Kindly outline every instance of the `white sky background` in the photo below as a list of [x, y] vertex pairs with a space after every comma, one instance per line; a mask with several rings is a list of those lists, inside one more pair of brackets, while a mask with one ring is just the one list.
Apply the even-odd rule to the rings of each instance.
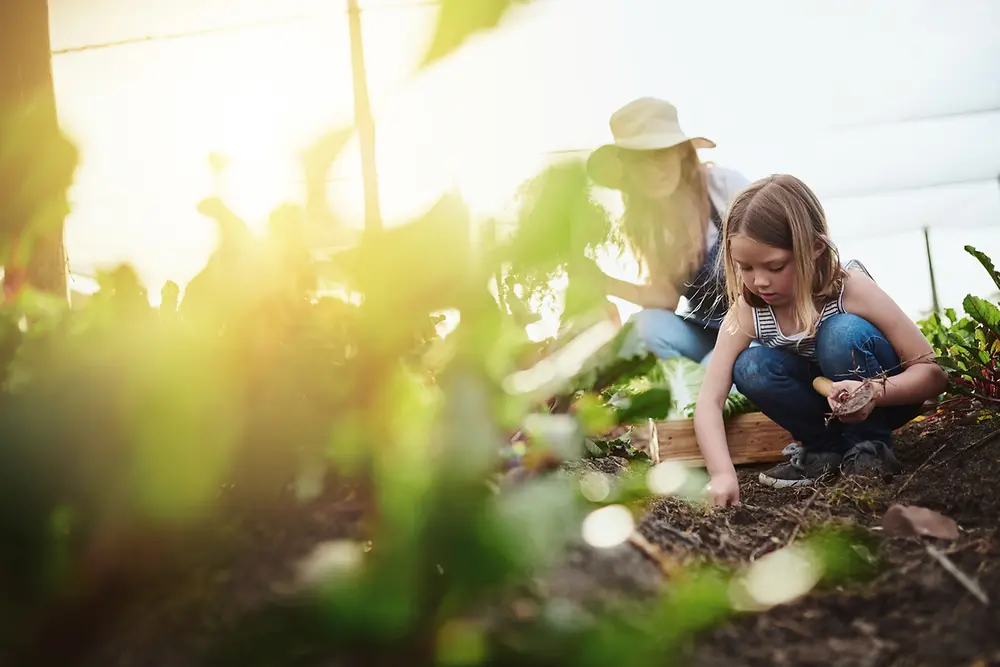
[[[416, 77], [410, 73], [432, 31], [434, 7], [399, 8], [412, 0], [362, 0], [366, 54], [375, 109], [383, 210], [390, 222], [412, 216], [456, 184], [481, 214], [499, 208], [520, 181], [543, 164], [548, 150], [592, 148], [609, 139], [608, 115], [634, 96], [663, 96], [678, 105], [685, 131], [710, 136], [720, 147], [703, 155], [753, 178], [780, 171], [797, 174], [820, 193], [844, 258], [860, 258], [909, 315], [920, 316], [931, 304], [921, 226], [929, 224], [941, 303], [957, 306], [968, 291], [988, 296], [995, 291], [982, 268], [961, 249], [968, 242], [1000, 259], [1000, 110], [1000, 63], [1000, 2], [993, 0], [925, 0], [806, 2], [795, 1], [543, 0], [517, 12], [496, 32], [473, 41], [449, 60]], [[124, 259], [136, 265], [154, 294], [168, 278], [184, 283], [199, 270], [213, 245], [212, 226], [192, 211], [196, 202], [213, 191], [206, 155], [218, 149], [233, 159], [226, 190], [235, 208], [259, 224], [276, 203], [299, 196], [295, 155], [319, 131], [349, 121], [352, 109], [346, 16], [340, 0], [50, 0], [53, 48], [289, 17], [310, 17], [208, 36], [55, 56], [54, 69], [61, 118], [84, 152], [66, 238], [74, 268], [83, 271]], [[361, 196], [356, 146], [334, 168], [345, 180], [331, 188], [345, 215], [361, 221]]]

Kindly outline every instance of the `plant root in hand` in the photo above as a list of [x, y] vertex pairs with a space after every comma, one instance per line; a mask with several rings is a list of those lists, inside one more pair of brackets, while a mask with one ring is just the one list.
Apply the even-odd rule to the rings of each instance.
[[874, 399], [875, 393], [873, 386], [875, 382], [884, 381], [880, 378], [869, 378], [861, 380], [861, 384], [851, 392], [843, 390], [833, 397], [833, 382], [825, 377], [817, 377], [813, 382], [813, 386], [822, 396], [834, 398], [837, 404], [827, 418], [827, 423], [834, 418], [850, 415], [861, 410]]

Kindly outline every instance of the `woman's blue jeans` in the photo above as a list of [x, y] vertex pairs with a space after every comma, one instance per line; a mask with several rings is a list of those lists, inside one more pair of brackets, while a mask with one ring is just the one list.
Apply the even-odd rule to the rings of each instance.
[[672, 311], [659, 309], [645, 309], [633, 314], [629, 321], [633, 323], [638, 333], [643, 339], [648, 349], [661, 359], [667, 359], [679, 356], [686, 357], [696, 362], [703, 363], [714, 348], [718, 333], [718, 329], [697, 320], [683, 317]]
[[842, 454], [859, 442], [870, 440], [882, 442], [891, 447], [891, 432], [921, 413], [921, 405], [876, 407], [866, 421], [855, 424], [845, 424], [834, 418], [826, 425], [825, 418], [830, 411], [828, 401], [811, 387], [813, 379], [821, 375], [834, 380], [870, 378], [880, 374], [890, 377], [901, 372], [900, 361], [895, 351], [881, 332], [867, 320], [852, 314], [837, 314], [824, 321], [817, 332], [816, 346], [818, 363], [810, 361], [794, 352], [761, 346], [752, 347], [741, 352], [734, 365], [733, 376], [737, 389], [754, 403], [765, 415], [784, 428], [808, 451], [833, 451]]

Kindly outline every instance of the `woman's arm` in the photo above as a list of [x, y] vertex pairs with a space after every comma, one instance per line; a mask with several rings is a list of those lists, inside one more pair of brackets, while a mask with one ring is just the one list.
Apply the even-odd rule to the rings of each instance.
[[723, 417], [723, 407], [733, 383], [733, 367], [739, 354], [748, 347], [752, 339], [752, 326], [748, 329], [747, 324], [753, 321], [749, 305], [741, 298], [736, 308], [725, 319], [718, 335], [717, 341], [706, 371], [706, 375], [696, 401], [694, 424], [696, 437], [709, 474], [714, 479], [721, 476], [735, 476], [735, 470], [729, 453]]
[[605, 275], [606, 287], [607, 294], [645, 308], [654, 308], [675, 311], [679, 303], [679, 295], [676, 290], [666, 285], [637, 284], [621, 280]]
[[947, 385], [947, 374], [935, 361], [933, 349], [918, 327], [872, 279], [860, 272], [850, 271], [845, 284], [843, 303], [846, 311], [864, 318], [880, 330], [895, 350], [901, 361], [902, 372], [876, 385], [875, 406], [909, 405], [918, 404], [943, 392]]

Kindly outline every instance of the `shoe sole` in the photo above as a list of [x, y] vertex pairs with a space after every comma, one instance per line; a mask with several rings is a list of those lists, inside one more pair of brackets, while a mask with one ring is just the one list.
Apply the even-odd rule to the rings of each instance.
[[758, 479], [760, 484], [774, 488], [786, 488], [798, 486], [809, 486], [814, 484], [814, 480], [808, 479], [791, 480], [774, 478], [768, 476], [761, 472]]

